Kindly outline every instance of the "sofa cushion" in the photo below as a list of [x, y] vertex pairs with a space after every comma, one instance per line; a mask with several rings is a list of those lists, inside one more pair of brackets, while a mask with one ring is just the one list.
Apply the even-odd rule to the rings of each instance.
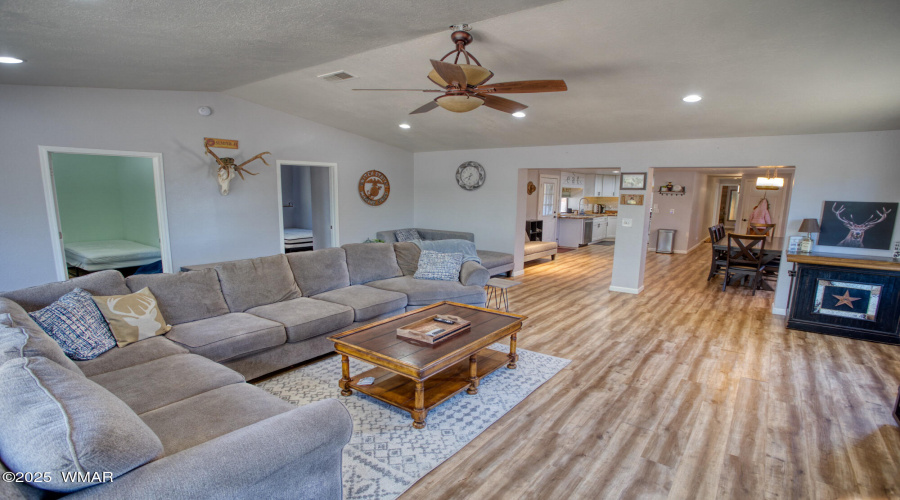
[[120, 272], [113, 270], [106, 270], [71, 279], [61, 282], [56, 282], [8, 292], [0, 293], [0, 297], [5, 297], [14, 301], [27, 311], [34, 311], [47, 306], [60, 297], [76, 288], [80, 288], [94, 295], [117, 295], [130, 293], [123, 276]]
[[94, 359], [86, 361], [80, 361], [76, 363], [85, 376], [89, 377], [143, 363], [168, 356], [187, 353], [188, 350], [164, 337], [155, 337], [120, 348], [116, 347], [110, 350]]
[[402, 272], [397, 263], [392, 244], [384, 243], [358, 243], [345, 245], [341, 247], [346, 251], [347, 261], [351, 285], [364, 284], [370, 281], [379, 280], [402, 276]]
[[402, 293], [379, 289], [362, 285], [353, 285], [316, 295], [313, 299], [326, 301], [344, 305], [353, 308], [354, 314], [354, 322], [365, 321], [377, 316], [404, 308], [407, 304], [407, 296]]
[[481, 265], [489, 270], [503, 266], [513, 265], [513, 254], [491, 251], [479, 250], [477, 253], [482, 262]]
[[417, 270], [414, 276], [415, 279], [435, 280], [446, 281], [459, 281], [460, 268], [464, 257], [462, 253], [444, 253], [428, 250], [423, 250], [420, 257]]
[[294, 252], [285, 255], [294, 277], [304, 297], [310, 297], [314, 295], [350, 285], [350, 279], [344, 248], [330, 248], [308, 252]]
[[51, 338], [25, 311], [21, 306], [7, 298], [0, 298], [0, 314], [8, 314], [11, 321], [16, 326], [4, 331], [0, 341], [2, 346], [4, 361], [8, 357], [32, 357], [39, 356], [44, 357], [78, 374], [83, 374], [76, 364], [68, 358], [58, 343]]
[[281, 323], [286, 329], [288, 342], [296, 342], [327, 333], [349, 325], [353, 322], [354, 312], [352, 308], [344, 305], [307, 298], [299, 298], [288, 301], [257, 307], [247, 311], [248, 313]]
[[45, 308], [29, 313], [33, 320], [58, 343], [68, 357], [74, 360], [88, 360], [94, 358], [116, 346], [116, 341], [106, 321], [89, 293], [81, 289], [76, 288]]
[[191, 352], [219, 362], [253, 352], [277, 346], [285, 343], [287, 339], [283, 324], [246, 313], [230, 313], [225, 315], [177, 325], [167, 334], [167, 338], [184, 346]]
[[77, 376], [46, 358], [36, 357], [12, 360], [0, 366], [0, 453], [5, 464], [14, 472], [50, 473], [50, 481], [30, 484], [43, 489], [65, 492], [84, 488], [92, 483], [77, 480], [63, 481], [62, 474], [80, 472], [110, 474], [115, 478], [161, 455], [164, 449], [157, 436], [132, 410], [108, 391], [85, 377]]
[[460, 277], [459, 281], [466, 286], [485, 286], [490, 277], [490, 272], [480, 264], [473, 261], [469, 261], [464, 263], [461, 267], [460, 272]]
[[171, 328], [160, 312], [156, 298], [147, 287], [137, 292], [125, 295], [109, 296], [96, 296], [92, 298], [107, 321], [119, 347], [124, 347], [132, 343], [167, 333]]
[[190, 354], [176, 354], [122, 369], [103, 373], [90, 378], [117, 396], [137, 413], [141, 414], [226, 385], [245, 382], [243, 376], [236, 372], [201, 356]]
[[534, 241], [530, 241], [525, 243], [524, 254], [527, 255], [558, 249], [558, 244], [554, 242]]
[[411, 242], [402, 242], [393, 244], [396, 258], [401, 271], [404, 276], [410, 276], [414, 275], [418, 267], [418, 263], [421, 253], [419, 246]]
[[427, 305], [445, 300], [470, 304], [484, 304], [486, 297], [484, 288], [480, 286], [465, 286], [457, 281], [446, 281], [418, 280], [408, 276], [370, 282], [367, 286], [404, 293], [408, 296], [408, 306], [415, 306]]
[[412, 228], [408, 228], [395, 231], [394, 235], [397, 242], [405, 242], [410, 241], [417, 240], [421, 239], [421, 237], [416, 229]]
[[159, 436], [167, 456], [198, 445], [215, 438], [295, 408], [292, 404], [249, 384], [233, 384], [206, 392], [143, 414], [139, 417]]
[[288, 300], [300, 297], [301, 293], [295, 281], [290, 267], [284, 255], [279, 255], [228, 262], [216, 266], [223, 294], [231, 312], [244, 312], [255, 307]]
[[160, 310], [169, 324], [175, 325], [227, 314], [229, 310], [221, 289], [218, 276], [214, 269], [204, 269], [195, 271], [172, 274], [153, 274], [128, 276], [125, 281], [132, 293], [147, 287], [156, 296]]

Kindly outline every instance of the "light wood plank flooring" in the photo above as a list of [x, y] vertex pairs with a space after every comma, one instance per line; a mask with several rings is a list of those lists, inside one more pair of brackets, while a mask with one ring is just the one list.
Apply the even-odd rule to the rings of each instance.
[[900, 348], [785, 329], [782, 318], [770, 314], [772, 292], [751, 296], [748, 290], [720, 291], [721, 277], [707, 283], [708, 245], [689, 255], [648, 255], [644, 293], [636, 295], [609, 292], [613, 247], [591, 246], [559, 255], [556, 262], [528, 267], [521, 286], [510, 289], [510, 310], [530, 316], [519, 336], [519, 347], [570, 359], [572, 363], [463, 449], [414, 485], [401, 499], [498, 498], [900, 498], [900, 433], [890, 414], [900, 380]]

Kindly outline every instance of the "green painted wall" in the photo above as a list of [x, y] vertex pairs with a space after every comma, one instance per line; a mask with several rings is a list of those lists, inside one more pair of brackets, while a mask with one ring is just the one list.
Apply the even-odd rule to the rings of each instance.
[[119, 239], [126, 239], [153, 246], [159, 246], [159, 239], [152, 162], [149, 158], [139, 158], [107, 156], [53, 153], [51, 157], [61, 225], [65, 242], [74, 242]]

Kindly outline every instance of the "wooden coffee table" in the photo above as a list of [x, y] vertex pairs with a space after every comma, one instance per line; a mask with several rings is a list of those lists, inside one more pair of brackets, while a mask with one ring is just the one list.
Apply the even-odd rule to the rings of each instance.
[[[480, 380], [505, 364], [508, 369], [515, 369], [518, 358], [516, 351], [517, 335], [526, 316], [449, 302], [443, 302], [332, 336], [336, 351], [342, 357], [342, 377], [339, 383], [342, 396], [350, 396], [353, 389], [409, 412], [413, 419], [413, 428], [424, 429], [427, 412], [466, 388], [468, 394], [477, 394]], [[436, 313], [454, 315], [472, 322], [470, 329], [433, 345], [397, 338], [396, 329]], [[352, 377], [349, 372], [349, 356], [374, 365], [373, 369]], [[485, 348], [505, 337], [510, 337], [510, 354]], [[360, 385], [359, 381], [366, 377], [374, 377], [372, 385]]]

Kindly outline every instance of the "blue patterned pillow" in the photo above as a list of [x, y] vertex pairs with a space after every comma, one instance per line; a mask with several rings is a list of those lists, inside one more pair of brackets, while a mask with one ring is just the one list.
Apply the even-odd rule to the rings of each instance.
[[415, 240], [420, 240], [421, 237], [416, 229], [403, 229], [401, 230], [395, 231], [395, 237], [398, 242], [403, 242]]
[[76, 288], [45, 308], [28, 314], [42, 329], [59, 344], [68, 357], [75, 360], [90, 360], [117, 346], [116, 341], [108, 325], [89, 292]]
[[429, 250], [423, 250], [418, 261], [418, 268], [414, 275], [415, 279], [458, 281], [459, 277], [460, 269], [464, 257], [462, 253], [441, 253]]

